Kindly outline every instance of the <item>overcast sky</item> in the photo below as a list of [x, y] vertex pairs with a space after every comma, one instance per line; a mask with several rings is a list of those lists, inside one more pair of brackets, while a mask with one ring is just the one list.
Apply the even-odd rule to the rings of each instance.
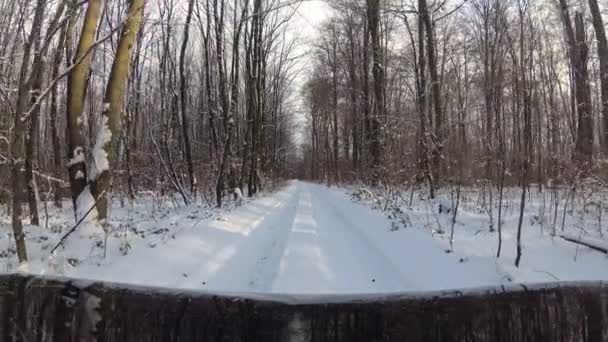
[[305, 0], [299, 5], [298, 10], [298, 15], [293, 25], [297, 25], [302, 28], [303, 32], [309, 35], [314, 35], [318, 26], [328, 15], [329, 7], [324, 1], [316, 0]]
[[[329, 17], [330, 8], [324, 1], [316, 0], [306, 0], [299, 4], [297, 13], [295, 14], [290, 23], [290, 31], [298, 37], [298, 44], [297, 51], [293, 54], [301, 56], [299, 63], [299, 67], [300, 71], [297, 76], [293, 85], [296, 97], [300, 105], [300, 109], [303, 110], [301, 103], [301, 99], [299, 95], [301, 88], [305, 83], [310, 74], [307, 70], [310, 70], [311, 64], [310, 52], [313, 40], [318, 36], [319, 29], [323, 21]], [[303, 111], [298, 113], [293, 113], [295, 118], [299, 123], [305, 120]], [[295, 138], [298, 143], [302, 142], [304, 132], [301, 130], [297, 130]]]
[[[319, 28], [324, 20], [329, 16], [330, 7], [323, 1], [317, 0], [306, 0], [297, 6], [298, 10], [292, 19], [290, 25], [293, 33], [298, 35], [299, 44], [297, 54], [303, 56], [302, 60], [303, 68], [310, 63], [309, 52], [311, 48], [311, 42], [315, 39], [319, 32]], [[307, 76], [305, 72], [300, 75], [300, 81], [305, 81]]]

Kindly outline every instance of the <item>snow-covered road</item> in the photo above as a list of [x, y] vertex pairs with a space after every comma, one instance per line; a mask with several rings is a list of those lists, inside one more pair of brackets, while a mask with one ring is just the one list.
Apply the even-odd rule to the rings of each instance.
[[435, 290], [500, 284], [501, 279], [495, 263], [485, 259], [461, 261], [458, 256], [446, 253], [432, 237], [417, 229], [402, 229], [396, 232], [390, 231], [390, 222], [381, 215], [351, 201], [344, 193], [319, 185], [292, 180], [282, 191], [248, 203], [213, 220], [191, 223], [176, 222], [184, 226], [174, 237], [152, 248], [140, 246], [125, 256], [105, 260], [99, 265], [82, 265], [67, 272], [69, 276], [166, 287], [236, 292], [308, 294], [383, 293], [417, 290]]
[[[25, 227], [29, 259], [29, 272], [139, 285], [220, 292], [294, 294], [318, 295], [323, 294], [382, 294], [400, 292], [446, 290], [559, 281], [608, 280], [605, 255], [549, 235], [549, 228], [537, 223], [538, 200], [524, 220], [523, 236], [524, 258], [520, 268], [514, 267], [517, 212], [511, 209], [503, 221], [503, 245], [501, 257], [496, 259], [497, 234], [488, 230], [487, 215], [476, 207], [476, 202], [469, 197], [469, 205], [459, 210], [454, 230], [454, 252], [447, 253], [452, 215], [438, 214], [435, 205], [418, 196], [412, 205], [401, 202], [400, 207], [411, 223], [394, 231], [386, 215], [397, 215], [393, 212], [382, 212], [370, 209], [375, 204], [359, 196], [356, 203], [350, 198], [351, 190], [292, 180], [278, 191], [247, 201], [241, 206], [229, 205], [221, 209], [199, 204], [180, 206], [168, 197], [161, 199], [143, 196], [141, 200], [123, 207], [118, 200], [113, 203], [111, 226], [113, 231], [106, 237], [99, 227], [92, 227], [93, 236], [76, 231], [54, 257], [49, 257], [50, 251], [73, 223], [71, 209], [49, 208], [49, 228], [29, 225]], [[16, 272], [17, 263], [8, 216], [0, 216], [0, 273]], [[570, 234], [582, 235], [578, 219], [568, 223]]]
[[280, 261], [280, 265], [271, 289], [272, 292], [291, 292], [304, 293], [308, 292], [333, 293], [340, 293], [352, 291], [397, 291], [411, 285], [406, 278], [395, 268], [390, 260], [363, 237], [354, 223], [336, 209], [325, 191], [320, 187], [299, 183], [293, 186], [292, 195], [297, 201], [295, 215], [292, 220], [279, 228], [288, 231], [288, 237]]

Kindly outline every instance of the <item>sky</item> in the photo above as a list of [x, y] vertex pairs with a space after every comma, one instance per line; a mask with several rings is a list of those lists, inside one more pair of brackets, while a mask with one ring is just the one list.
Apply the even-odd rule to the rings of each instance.
[[306, 0], [299, 3], [298, 12], [294, 20], [293, 25], [300, 29], [304, 36], [313, 37], [317, 34], [319, 25], [329, 16], [330, 7], [324, 1], [318, 0]]
[[298, 84], [303, 85], [308, 75], [305, 68], [311, 64], [310, 52], [313, 42], [319, 33], [319, 29], [323, 21], [328, 18], [330, 9], [328, 5], [324, 1], [316, 0], [305, 0], [298, 5], [298, 9], [290, 24], [292, 34], [298, 35], [298, 48], [296, 55], [302, 56], [300, 62], [301, 66], [304, 71], [298, 75]]
[[[305, 114], [301, 98], [299, 94], [301, 89], [310, 75], [306, 70], [310, 70], [312, 61], [310, 57], [311, 53], [312, 43], [319, 34], [319, 29], [324, 20], [328, 18], [330, 14], [330, 8], [325, 1], [315, 0], [303, 0], [297, 7], [297, 11], [290, 23], [290, 30], [292, 34], [297, 35], [298, 42], [297, 51], [293, 54], [300, 56], [298, 68], [300, 70], [293, 83], [296, 100], [299, 102], [300, 112], [294, 113], [294, 117], [299, 124], [305, 122]], [[304, 140], [305, 131], [301, 128], [295, 132], [295, 140], [298, 145]]]

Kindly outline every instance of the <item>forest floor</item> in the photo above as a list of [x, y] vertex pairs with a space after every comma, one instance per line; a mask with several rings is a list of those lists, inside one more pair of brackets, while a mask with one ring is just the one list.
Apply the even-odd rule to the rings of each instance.
[[[608, 280], [608, 259], [605, 254], [566, 241], [552, 234], [548, 222], [552, 211], [545, 209], [538, 215], [540, 200], [534, 196], [524, 218], [522, 263], [518, 269], [514, 265], [518, 204], [516, 188], [505, 194], [502, 256], [496, 259], [497, 232], [488, 230], [488, 213], [480, 208], [477, 190], [463, 191], [454, 226], [453, 251], [449, 242], [453, 216], [444, 209], [454, 207], [450, 191], [442, 194], [444, 200], [426, 201], [418, 193], [374, 191], [359, 187], [337, 188], [293, 180], [277, 192], [246, 201], [243, 205], [217, 209], [199, 205], [172, 207], [171, 202], [145, 198], [122, 208], [115, 202], [111, 222], [114, 230], [109, 234], [89, 234], [85, 228], [76, 232], [51, 256], [50, 251], [72, 224], [71, 209], [67, 204], [62, 211], [49, 206], [48, 227], [26, 226], [29, 259], [28, 272], [151, 286], [229, 292], [311, 294], [332, 294], [383, 293], [456, 289], [524, 283], [582, 280]], [[17, 265], [8, 215], [0, 213], [0, 273], [17, 272]], [[565, 222], [565, 234], [601, 241], [601, 219], [597, 235], [593, 233], [592, 222], [582, 222], [572, 211]], [[561, 210], [556, 217], [561, 224]]]

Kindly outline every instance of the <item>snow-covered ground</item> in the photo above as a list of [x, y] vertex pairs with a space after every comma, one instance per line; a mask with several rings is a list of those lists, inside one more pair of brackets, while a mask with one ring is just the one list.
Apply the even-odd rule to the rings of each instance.
[[[309, 294], [354, 294], [444, 290], [526, 283], [577, 280], [608, 280], [608, 260], [605, 255], [551, 236], [549, 204], [543, 212], [547, 217], [544, 221], [538, 217], [540, 201], [534, 197], [524, 220], [523, 240], [524, 247], [521, 268], [514, 267], [517, 214], [517, 191], [507, 192], [503, 229], [503, 248], [501, 257], [496, 259], [497, 233], [489, 230], [488, 211], [481, 210], [474, 191], [463, 192], [454, 231], [453, 252], [448, 253], [452, 214], [438, 213], [438, 203], [447, 208], [453, 205], [447, 193], [443, 194], [444, 201], [428, 202], [417, 193], [392, 193], [390, 202], [380, 195], [352, 187], [346, 190], [292, 180], [278, 192], [221, 210], [198, 205], [175, 208], [170, 202], [148, 198], [122, 208], [114, 202], [112, 231], [107, 237], [102, 233], [92, 237], [77, 232], [50, 258], [50, 250], [73, 223], [71, 207], [61, 211], [49, 208], [49, 228], [26, 226], [28, 251], [30, 259], [29, 272], [170, 288], [227, 292]], [[0, 272], [15, 272], [17, 268], [9, 219], [6, 214], [0, 214]], [[580, 236], [583, 228], [590, 239], [602, 239], [587, 222], [571, 213], [566, 221], [568, 235]]]
[[[495, 273], [500, 276], [501, 283], [523, 283], [527, 284], [552, 282], [608, 280], [608, 258], [605, 254], [580, 245], [565, 241], [561, 236], [577, 239], [608, 249], [608, 241], [605, 236], [604, 220], [608, 212], [607, 205], [602, 202], [608, 195], [592, 186], [574, 191], [568, 188], [553, 191], [546, 188], [539, 192], [536, 185], [527, 192], [522, 228], [522, 256], [519, 268], [515, 268], [517, 229], [521, 199], [521, 188], [505, 188], [501, 213], [502, 245], [500, 258], [496, 258], [498, 247], [498, 193], [494, 187], [491, 199], [488, 189], [478, 188], [462, 188], [455, 222], [452, 209], [457, 203], [457, 190], [455, 186], [441, 191], [435, 200], [428, 200], [426, 191], [383, 189], [370, 190], [363, 187], [352, 187], [348, 192], [354, 201], [362, 203], [393, 220], [393, 229], [404, 230], [420, 230], [433, 237], [445, 252], [450, 252], [450, 236], [453, 225], [452, 252], [466, 263], [482, 260], [491, 262]], [[452, 279], [445, 279], [448, 283], [452, 284]], [[489, 285], [481, 281], [479, 285]]]

